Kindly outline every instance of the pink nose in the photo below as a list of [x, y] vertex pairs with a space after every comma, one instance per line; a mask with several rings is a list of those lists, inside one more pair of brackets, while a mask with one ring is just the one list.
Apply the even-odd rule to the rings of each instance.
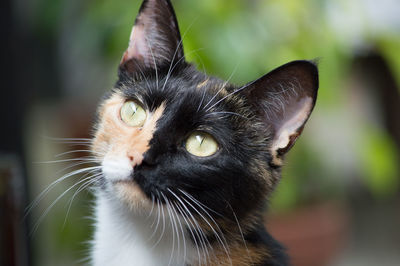
[[128, 152], [127, 155], [128, 159], [129, 159], [132, 166], [140, 165], [142, 162], [143, 158], [142, 154], [135, 152]]

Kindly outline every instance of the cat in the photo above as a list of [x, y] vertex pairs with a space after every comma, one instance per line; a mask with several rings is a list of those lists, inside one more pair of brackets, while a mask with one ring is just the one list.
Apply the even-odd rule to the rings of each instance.
[[123, 56], [118, 69], [118, 81], [99, 106], [91, 149], [101, 165], [101, 175], [96, 186], [95, 229], [91, 259], [93, 265], [137, 265], [141, 266], [162, 265], [290, 265], [285, 249], [268, 232], [264, 225], [266, 204], [268, 198], [281, 178], [281, 169], [284, 157], [301, 133], [315, 105], [319, 83], [317, 66], [314, 62], [305, 60], [293, 61], [277, 68], [264, 76], [243, 86], [236, 86], [198, 71], [192, 64], [186, 62], [177, 20], [170, 0], [144, 0], [131, 32], [129, 45]]

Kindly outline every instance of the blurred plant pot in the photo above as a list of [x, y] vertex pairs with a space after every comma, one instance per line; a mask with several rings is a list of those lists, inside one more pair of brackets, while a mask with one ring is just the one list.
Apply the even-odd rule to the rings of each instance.
[[337, 204], [331, 203], [322, 203], [296, 210], [289, 213], [270, 215], [267, 220], [267, 227], [272, 235], [287, 248], [293, 266], [323, 266], [331, 262], [340, 249], [346, 242], [346, 236], [348, 231], [349, 217], [345, 208]]

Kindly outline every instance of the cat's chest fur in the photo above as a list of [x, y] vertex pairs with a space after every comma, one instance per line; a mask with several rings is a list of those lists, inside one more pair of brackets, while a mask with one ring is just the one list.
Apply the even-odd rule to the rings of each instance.
[[150, 216], [137, 213], [127, 212], [125, 208], [121, 203], [114, 199], [108, 198], [104, 195], [99, 195], [97, 199], [96, 211], [97, 217], [97, 222], [92, 253], [93, 263], [94, 266], [100, 266], [104, 265], [115, 266], [135, 265], [148, 266], [171, 265], [177, 266], [190, 264], [193, 259], [198, 257], [198, 255], [185, 231], [181, 226], [181, 222], [177, 220], [173, 223], [166, 209], [162, 210], [155, 210]]

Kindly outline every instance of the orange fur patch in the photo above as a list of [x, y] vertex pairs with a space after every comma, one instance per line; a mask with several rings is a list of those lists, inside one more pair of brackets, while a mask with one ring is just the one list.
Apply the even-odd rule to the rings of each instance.
[[143, 158], [143, 154], [149, 149], [149, 143], [156, 128], [156, 124], [163, 112], [165, 107], [163, 104], [153, 112], [147, 114], [147, 119], [143, 127], [131, 127], [124, 123], [120, 117], [120, 110], [125, 101], [125, 100], [120, 94], [115, 94], [100, 107], [100, 115], [101, 119], [96, 132], [92, 147], [94, 152], [103, 159], [106, 154], [110, 155], [134, 157], [134, 164], [140, 164]]
[[[140, 165], [143, 159], [143, 154], [150, 148], [149, 143], [153, 136], [153, 134], [156, 129], [156, 124], [165, 109], [165, 105], [163, 104], [153, 112], [147, 114], [147, 119], [142, 127], [130, 127], [121, 120], [120, 113], [120, 109], [127, 99], [117, 93], [102, 104], [99, 111], [100, 121], [97, 126], [97, 130], [92, 145], [93, 154], [101, 161], [107, 156], [120, 158], [126, 156], [131, 162], [133, 167], [136, 165]], [[123, 182], [117, 184], [117, 189], [121, 197], [130, 203], [137, 204], [145, 199], [145, 195], [140, 190], [133, 182]]]
[[139, 210], [144, 209], [148, 209], [152, 207], [151, 201], [149, 201], [144, 193], [136, 183], [132, 181], [127, 181], [123, 182], [118, 182], [116, 186], [116, 188], [118, 195], [122, 198], [124, 202], [127, 202], [132, 209]]
[[214, 252], [215, 256], [212, 260], [210, 265], [230, 265], [245, 266], [258, 264], [262, 262], [262, 260], [269, 256], [268, 252], [266, 250], [252, 246], [248, 245], [247, 248], [243, 245], [229, 245], [229, 251], [230, 255], [228, 256], [223, 248], [219, 248]]

